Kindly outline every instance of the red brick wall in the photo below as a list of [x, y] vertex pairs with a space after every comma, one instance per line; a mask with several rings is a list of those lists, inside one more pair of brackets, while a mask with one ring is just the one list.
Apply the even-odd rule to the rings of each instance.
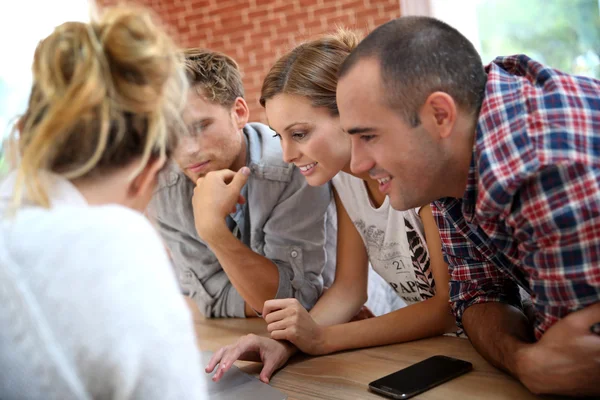
[[[133, 2], [150, 7], [157, 12], [164, 22], [173, 28], [178, 43], [184, 47], [204, 47], [223, 52], [233, 57], [239, 64], [242, 71], [251, 120], [264, 122], [264, 113], [258, 102], [263, 78], [276, 59], [303, 41], [325, 32], [334, 31], [337, 25], [357, 29], [367, 32], [386, 21], [400, 16], [400, 0], [133, 0]], [[123, 0], [96, 0], [99, 6], [114, 4]]]

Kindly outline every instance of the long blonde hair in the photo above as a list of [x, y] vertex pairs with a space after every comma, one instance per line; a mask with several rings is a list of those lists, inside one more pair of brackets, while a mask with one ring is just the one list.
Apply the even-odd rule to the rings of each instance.
[[120, 8], [109, 9], [96, 23], [69, 22], [59, 26], [37, 46], [33, 64], [33, 85], [27, 109], [18, 124], [19, 136], [18, 140], [19, 158], [14, 198], [17, 207], [26, 193], [28, 200], [44, 207], [49, 207], [49, 198], [43, 176], [43, 171], [50, 171], [71, 180], [104, 173], [127, 165], [137, 159], [141, 160], [134, 175], [139, 174], [152, 157], [167, 158], [175, 147], [179, 133], [182, 128], [181, 113], [185, 101], [187, 86], [182, 57], [170, 38], [157, 24], [149, 12], [140, 8]]
[[344, 60], [358, 44], [360, 40], [359, 35], [356, 31], [339, 28], [336, 33], [324, 35], [316, 39], [301, 44], [277, 60], [265, 77], [261, 91], [260, 104], [264, 107], [267, 101], [279, 93], [297, 95], [308, 98], [314, 107], [326, 107], [332, 114], [337, 115], [338, 111], [336, 100], [336, 90], [338, 78], [338, 71]]

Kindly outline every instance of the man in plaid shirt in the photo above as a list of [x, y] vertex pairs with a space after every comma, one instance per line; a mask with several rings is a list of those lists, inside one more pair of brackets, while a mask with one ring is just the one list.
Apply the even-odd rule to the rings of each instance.
[[[571, 76], [541, 65], [524, 55], [498, 58], [485, 69], [475, 49], [459, 32], [438, 20], [422, 17], [403, 17], [377, 28], [356, 48], [341, 68], [337, 94], [342, 126], [353, 137], [352, 171], [356, 173], [379, 171], [380, 190], [389, 195], [393, 208], [404, 210], [430, 202], [440, 230], [444, 253], [451, 270], [450, 294], [454, 314], [478, 351], [492, 363], [514, 375], [533, 392], [584, 395], [600, 395], [600, 263], [600, 81]], [[528, 318], [522, 310], [519, 286], [530, 295], [533, 309]]]

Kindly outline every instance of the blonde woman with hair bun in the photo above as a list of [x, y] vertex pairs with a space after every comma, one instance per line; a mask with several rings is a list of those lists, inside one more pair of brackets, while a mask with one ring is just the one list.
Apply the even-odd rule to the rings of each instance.
[[[337, 76], [342, 63], [360, 41], [356, 33], [340, 28], [336, 33], [302, 44], [278, 60], [264, 79], [260, 102], [265, 108], [269, 124], [281, 141], [285, 161], [296, 165], [303, 173], [309, 185], [318, 186], [332, 180], [338, 218], [337, 263], [335, 280], [309, 313], [294, 299], [268, 300], [262, 310], [272, 339], [249, 336], [215, 353], [207, 368], [209, 372], [221, 364], [214, 378], [218, 381], [236, 358], [260, 356], [264, 364], [261, 379], [267, 381], [275, 369], [282, 366], [292, 354], [299, 350], [312, 355], [320, 355], [345, 350], [403, 342], [446, 333], [457, 336], [457, 328], [450, 312], [448, 287], [449, 277], [448, 268], [442, 257], [439, 233], [428, 205], [403, 212], [393, 210], [385, 193], [392, 177], [384, 170], [373, 170], [359, 176], [350, 171], [351, 139], [341, 128], [336, 98]], [[402, 308], [392, 308], [375, 317], [351, 321], [367, 299], [369, 262], [373, 268], [395, 291], [392, 298], [401, 298], [408, 305]]]
[[190, 314], [179, 292], [164, 246], [148, 220], [142, 215], [152, 195], [159, 172], [174, 150], [182, 124], [179, 118], [188, 87], [177, 47], [145, 10], [118, 8], [107, 11], [100, 19], [92, 23], [66, 22], [38, 44], [33, 61], [33, 85], [27, 109], [18, 124], [18, 164], [0, 185], [0, 326], [0, 399], [173, 399], [205, 397], [199, 367], [200, 361]]

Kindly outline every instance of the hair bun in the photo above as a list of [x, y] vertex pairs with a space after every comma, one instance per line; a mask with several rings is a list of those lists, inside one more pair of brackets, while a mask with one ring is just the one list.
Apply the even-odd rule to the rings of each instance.
[[120, 7], [107, 10], [98, 20], [89, 23], [68, 22], [59, 26], [37, 46], [33, 66], [33, 84], [27, 109], [21, 121], [19, 144], [21, 155], [18, 178], [14, 197], [17, 205], [22, 198], [22, 187], [26, 186], [27, 194], [37, 204], [48, 206], [49, 200], [45, 184], [40, 177], [40, 171], [51, 171], [69, 179], [81, 178], [96, 171], [109, 171], [139, 160], [139, 165], [133, 175], [137, 175], [152, 157], [163, 157], [171, 154], [176, 145], [178, 136], [184, 126], [181, 120], [181, 111], [186, 100], [187, 86], [181, 55], [170, 38], [147, 10], [138, 8]]
[[163, 34], [148, 11], [141, 12], [134, 8], [117, 8], [108, 11], [100, 20], [92, 25], [103, 50], [112, 79], [116, 97], [126, 111], [135, 112], [148, 112], [154, 109], [161, 100], [167, 80], [171, 77], [176, 67], [177, 54], [173, 54], [175, 47], [168, 36]]
[[349, 52], [356, 48], [360, 42], [360, 36], [356, 31], [341, 27], [336, 30], [336, 32], [331, 35], [332, 39], [337, 41]]

